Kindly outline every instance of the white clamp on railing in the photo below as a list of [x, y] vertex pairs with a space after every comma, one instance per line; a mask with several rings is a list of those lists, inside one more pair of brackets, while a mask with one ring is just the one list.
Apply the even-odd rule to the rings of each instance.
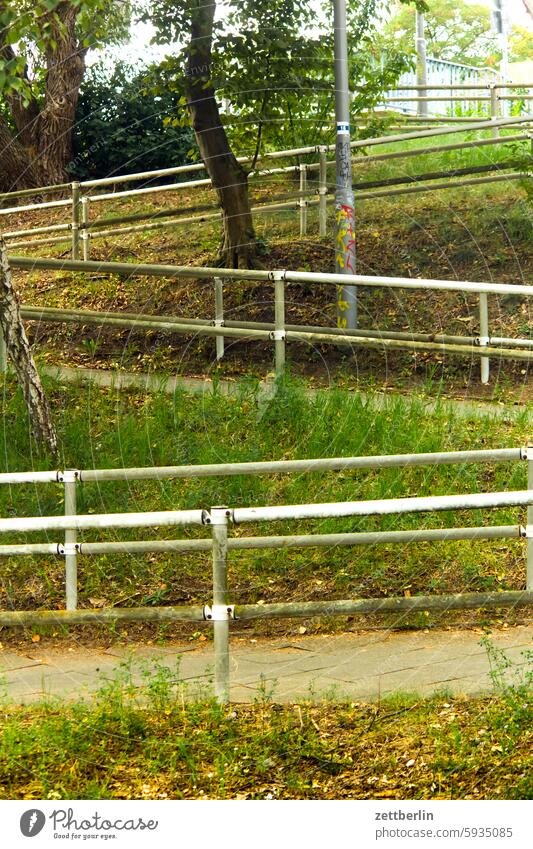
[[203, 609], [203, 615], [205, 620], [214, 622], [219, 621], [227, 621], [235, 618], [234, 611], [234, 605], [214, 604], [212, 605], [205, 605]]
[[226, 521], [233, 522], [233, 510], [229, 508], [224, 508], [220, 511], [212, 508], [211, 513], [207, 510], [202, 510], [202, 524], [207, 525], [222, 525], [228, 523]]
[[533, 446], [525, 446], [520, 448], [520, 460], [533, 460]]
[[479, 336], [474, 339], [474, 344], [481, 347], [485, 347], [490, 345], [490, 341], [491, 341], [489, 336]]
[[281, 330], [276, 330], [270, 331], [269, 338], [270, 340], [275, 341], [284, 341], [286, 338], [286, 332], [287, 331], [279, 329]]
[[63, 543], [57, 543], [57, 554], [64, 557], [72, 556], [74, 557], [81, 553], [81, 545], [77, 543], [67, 542]]
[[274, 270], [268, 272], [268, 279], [271, 281], [286, 281], [287, 270], [282, 269], [280, 270]]
[[67, 469], [63, 470], [59, 470], [56, 474], [57, 478], [57, 482], [62, 483], [73, 483], [81, 481], [81, 471], [77, 469]]

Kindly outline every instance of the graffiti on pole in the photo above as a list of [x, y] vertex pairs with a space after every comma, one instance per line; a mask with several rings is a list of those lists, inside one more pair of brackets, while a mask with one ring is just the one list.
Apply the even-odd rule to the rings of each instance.
[[[336, 266], [338, 273], [355, 274], [355, 217], [353, 205], [336, 204], [335, 212], [336, 218]], [[350, 310], [350, 304], [345, 298], [345, 290], [344, 286], [337, 286], [338, 327], [347, 328], [347, 318], [344, 314]]]

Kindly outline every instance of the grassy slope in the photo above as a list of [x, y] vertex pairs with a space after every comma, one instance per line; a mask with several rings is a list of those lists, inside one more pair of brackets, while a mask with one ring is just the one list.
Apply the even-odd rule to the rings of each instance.
[[[362, 273], [517, 282], [531, 280], [533, 269], [531, 250], [532, 223], [530, 206], [522, 187], [514, 183], [364, 202], [358, 206], [358, 268]], [[323, 382], [347, 375], [353, 383], [404, 387], [425, 380], [428, 375], [443, 379], [443, 389], [456, 394], [510, 396], [524, 401], [532, 390], [528, 369], [521, 363], [494, 364], [491, 387], [483, 391], [478, 382], [479, 360], [396, 352], [394, 356], [359, 350], [356, 357], [324, 346], [289, 346], [294, 369]], [[71, 306], [212, 318], [213, 295], [210, 284], [146, 279], [125, 280], [77, 275], [73, 284], [70, 274], [18, 274], [24, 301], [54, 306]], [[135, 334], [86, 328], [41, 325], [34, 333], [40, 347], [45, 347], [47, 360], [132, 369], [177, 369], [184, 373], [201, 374], [215, 369], [212, 341], [176, 339], [160, 334]], [[452, 293], [415, 294], [362, 289], [359, 294], [361, 327], [477, 334], [477, 300]], [[218, 224], [208, 224], [93, 241], [92, 256], [97, 259], [205, 264], [212, 262], [219, 236]], [[331, 236], [317, 240], [316, 206], [309, 210], [309, 236], [296, 238], [297, 211], [279, 212], [257, 217], [257, 230], [265, 242], [265, 265], [331, 271], [333, 262]], [[356, 167], [356, 179], [370, 179], [501, 160], [527, 151], [526, 144], [486, 148], [475, 151], [442, 153]], [[292, 322], [331, 324], [336, 320], [333, 288], [290, 286], [287, 292], [287, 315]], [[229, 284], [225, 292], [227, 318], [272, 319], [272, 294], [270, 286]], [[491, 331], [498, 335], [528, 335], [531, 330], [531, 302], [491, 298]], [[261, 376], [271, 367], [272, 346], [255, 343], [232, 343], [219, 370], [223, 374], [237, 375], [245, 367], [247, 372]], [[106, 204], [106, 215], [202, 203], [210, 196], [206, 191], [195, 190], [178, 197], [168, 193]], [[252, 183], [255, 197], [271, 198], [288, 189], [287, 181], [274, 175]], [[39, 250], [67, 256], [61, 246]], [[42, 222], [44, 215], [19, 218]]]
[[533, 792], [531, 672], [491, 697], [466, 699], [438, 696], [427, 700], [401, 695], [376, 705], [326, 701], [314, 705], [304, 699], [299, 704], [274, 705], [267, 698], [251, 706], [224, 707], [209, 701], [185, 701], [181, 686], [175, 687], [176, 671], [160, 666], [146, 669], [146, 686], [141, 690], [131, 686], [126, 663], [123, 676], [105, 685], [95, 701], [60, 704], [52, 702], [25, 708], [2, 705], [3, 734], [0, 743], [0, 798], [97, 799], [236, 798], [240, 799], [335, 798], [437, 799], [461, 798], [528, 799]]
[[[147, 395], [48, 385], [61, 438], [65, 467], [92, 468], [369, 454], [404, 453], [522, 445], [527, 437], [527, 412], [512, 420], [474, 422], [459, 417], [444, 405], [426, 417], [423, 399], [391, 401], [383, 411], [356, 395], [340, 390], [319, 393], [315, 399], [306, 396], [299, 385], [289, 381], [258, 418], [256, 387], [244, 382], [232, 396]], [[231, 555], [230, 584], [235, 601], [338, 598], [410, 593], [446, 592], [520, 588], [524, 580], [524, 546], [517, 540], [326, 549], [236, 552]], [[78, 509], [82, 513], [207, 507], [224, 502], [234, 506], [380, 498], [525, 488], [526, 463], [494, 466], [448, 466], [349, 473], [202, 479], [181, 481], [86, 484], [81, 487]], [[204, 602], [210, 597], [210, 555], [194, 554], [179, 556], [117, 556], [80, 559], [80, 604], [161, 604]], [[485, 524], [516, 524], [525, 519], [517, 510], [494, 510], [488, 515], [476, 510], [472, 513], [283, 523], [239, 529], [233, 533], [261, 534], [350, 531]], [[63, 560], [51, 558], [10, 558], [2, 561], [0, 592], [2, 607], [63, 606]], [[3, 469], [47, 468], [46, 459], [32, 456], [21, 397], [11, 384], [5, 387], [3, 404], [4, 428], [0, 436]], [[4, 488], [0, 493], [0, 515], [47, 515], [62, 512], [62, 491], [54, 485]], [[119, 532], [102, 532], [105, 538], [150, 538], [151, 531], [129, 532], [121, 537]], [[428, 624], [429, 618], [419, 615], [389, 623], [399, 626]], [[312, 629], [338, 627], [337, 622], [311, 622]], [[87, 533], [84, 539], [97, 539], [96, 533]], [[34, 533], [27, 541], [43, 539]], [[205, 536], [204, 530], [186, 532]], [[4, 542], [18, 541], [11, 534]]]

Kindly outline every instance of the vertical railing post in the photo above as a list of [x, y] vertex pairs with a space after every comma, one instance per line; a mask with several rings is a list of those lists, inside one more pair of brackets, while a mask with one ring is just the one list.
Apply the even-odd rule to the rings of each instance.
[[274, 319], [275, 329], [270, 337], [275, 341], [275, 370], [276, 378], [280, 378], [284, 375], [285, 369], [286, 354], [285, 309], [285, 271], [278, 271], [270, 273], [274, 283], [275, 313]]
[[[214, 280], [215, 294], [215, 319], [214, 323], [215, 327], [222, 327], [224, 323], [223, 292], [223, 282], [221, 278], [215, 276]], [[223, 336], [216, 336], [216, 357], [217, 361], [222, 359], [224, 355], [225, 344]]]
[[304, 237], [307, 233], [307, 197], [306, 193], [307, 189], [307, 168], [306, 164], [300, 164], [300, 197], [299, 201], [300, 211], [300, 235]]
[[[492, 83], [490, 86], [490, 114], [491, 120], [496, 120], [499, 116], [499, 105], [498, 88], [496, 84]], [[496, 126], [492, 131], [492, 136], [495, 138], [499, 137], [499, 130]]]
[[[480, 347], [488, 347], [490, 340], [488, 304], [488, 297], [487, 293], [481, 293], [479, 297], [479, 324], [480, 330], [479, 343]], [[488, 384], [490, 375], [490, 362], [488, 357], [480, 357], [481, 363], [480, 369], [481, 371], [481, 384]]]
[[[66, 610], [76, 610], [77, 606], [77, 554], [74, 549], [77, 541], [77, 533], [75, 529], [65, 531], [65, 574], [66, 596]], [[75, 470], [64, 470], [60, 479], [63, 483], [64, 487], [64, 510], [65, 516], [77, 516], [77, 509], [76, 488], [79, 477], [79, 473]]]
[[89, 221], [89, 197], [81, 197], [81, 212], [82, 224], [81, 235], [83, 258], [84, 261], [88, 261], [90, 257], [90, 231], [88, 227]]
[[319, 183], [318, 187], [319, 201], [319, 237], [325, 237], [327, 228], [327, 155], [325, 146], [318, 147], [319, 157]]
[[227, 529], [230, 512], [228, 508], [220, 506], [211, 508], [208, 520], [212, 527], [212, 560], [213, 582], [213, 600], [212, 607], [206, 607], [204, 612], [205, 618], [213, 622], [214, 632], [214, 653], [215, 657], [214, 672], [214, 679], [215, 697], [218, 702], [225, 703], [229, 702], [229, 621], [232, 616], [233, 607], [228, 605], [227, 591]]
[[72, 194], [72, 222], [71, 226], [72, 236], [72, 259], [75, 260], [79, 259], [80, 226], [80, 186], [79, 182], [72, 182], [71, 186]]
[[420, 86], [417, 90], [417, 116], [423, 118], [428, 116], [428, 101], [423, 98], [427, 98], [427, 61], [426, 50], [425, 27], [425, 18], [424, 13], [416, 10], [416, 28], [415, 43], [417, 58], [416, 74], [417, 86]]
[[[533, 590], [533, 506], [527, 508], [527, 526], [526, 528], [527, 562], [526, 590]], [[527, 449], [527, 488], [533, 491], [533, 441], [530, 440]]]

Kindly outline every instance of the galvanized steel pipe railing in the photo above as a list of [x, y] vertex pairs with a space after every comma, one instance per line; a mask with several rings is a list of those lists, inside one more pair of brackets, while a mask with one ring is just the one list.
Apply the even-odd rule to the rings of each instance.
[[[64, 543], [32, 543], [0, 545], [0, 556], [31, 555], [64, 555], [67, 565], [67, 611], [0, 612], [0, 625], [15, 625], [128, 621], [210, 621], [214, 627], [215, 669], [215, 696], [221, 702], [229, 701], [229, 622], [234, 618], [245, 619], [326, 615], [344, 615], [367, 612], [400, 612], [525, 605], [533, 602], [532, 517], [533, 497], [533, 445], [523, 448], [338, 458], [320, 458], [303, 460], [120, 469], [69, 470], [0, 474], [0, 484], [57, 482], [65, 486], [65, 516], [0, 519], [0, 533], [16, 531], [61, 530], [66, 531]], [[424, 541], [497, 538], [526, 538], [528, 554], [527, 591], [405, 598], [335, 600], [327, 602], [304, 602], [261, 605], [233, 605], [228, 594], [227, 569], [228, 551], [234, 550], [420, 542]], [[244, 508], [214, 507], [209, 510], [166, 511], [124, 514], [76, 515], [75, 485], [81, 481], [162, 479], [210, 475], [259, 474], [418, 466], [433, 464], [503, 462], [528, 460], [528, 490], [508, 492], [334, 503]], [[213, 601], [203, 607], [186, 607], [76, 610], [75, 574], [78, 556], [111, 553], [186, 552], [211, 550], [213, 569]], [[381, 515], [493, 508], [502, 506], [528, 506], [528, 525], [425, 529], [409, 531], [228, 538], [228, 523], [371, 515]], [[75, 535], [77, 530], [94, 528], [162, 527], [202, 525], [211, 527], [212, 539], [99, 542], [79, 542]]]

